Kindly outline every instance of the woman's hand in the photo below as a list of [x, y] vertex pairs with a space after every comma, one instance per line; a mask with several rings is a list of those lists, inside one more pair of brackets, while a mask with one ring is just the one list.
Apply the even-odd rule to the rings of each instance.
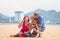
[[18, 27], [19, 29], [21, 26], [21, 24], [19, 24]]
[[29, 32], [24, 32], [26, 34]]
[[19, 29], [22, 25], [23, 27], [23, 20], [18, 26]]

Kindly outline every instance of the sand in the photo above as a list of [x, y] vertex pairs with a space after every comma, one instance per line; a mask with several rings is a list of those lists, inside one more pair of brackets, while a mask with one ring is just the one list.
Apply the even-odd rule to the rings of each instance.
[[19, 32], [19, 29], [17, 24], [1, 24], [0, 27], [0, 40], [60, 40], [60, 27], [52, 27], [51, 25], [51, 28], [48, 24], [48, 28], [47, 26], [45, 30], [42, 34], [42, 37], [38, 38], [31, 38], [27, 37], [27, 38], [15, 37], [10, 37], [11, 34], [15, 34]]

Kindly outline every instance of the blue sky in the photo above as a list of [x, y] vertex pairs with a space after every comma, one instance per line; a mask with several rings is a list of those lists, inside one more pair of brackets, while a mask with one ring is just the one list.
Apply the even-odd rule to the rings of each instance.
[[0, 0], [0, 13], [3, 13], [10, 16], [14, 16], [14, 11], [18, 10], [23, 11], [26, 13], [26, 12], [30, 12], [31, 11], [39, 8], [45, 10], [53, 10], [51, 9], [58, 11], [60, 11], [60, 0]]

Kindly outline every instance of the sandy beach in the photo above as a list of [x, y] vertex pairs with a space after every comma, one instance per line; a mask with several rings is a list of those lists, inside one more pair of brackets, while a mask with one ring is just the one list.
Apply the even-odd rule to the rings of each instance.
[[48, 24], [48, 28], [47, 26], [45, 30], [42, 34], [42, 37], [38, 38], [28, 38], [30, 37], [25, 38], [17, 37], [18, 38], [14, 37], [10, 37], [11, 34], [15, 34], [19, 32], [19, 29], [17, 24], [1, 24], [0, 27], [0, 40], [60, 40], [60, 27], [52, 27], [51, 25], [51, 28]]

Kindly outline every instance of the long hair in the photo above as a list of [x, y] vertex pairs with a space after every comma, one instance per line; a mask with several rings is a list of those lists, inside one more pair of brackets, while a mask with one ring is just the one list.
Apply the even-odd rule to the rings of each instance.
[[24, 19], [24, 24], [25, 22], [25, 18], [28, 17], [28, 23], [29, 21], [29, 17], [28, 16], [24, 16], [23, 21]]

